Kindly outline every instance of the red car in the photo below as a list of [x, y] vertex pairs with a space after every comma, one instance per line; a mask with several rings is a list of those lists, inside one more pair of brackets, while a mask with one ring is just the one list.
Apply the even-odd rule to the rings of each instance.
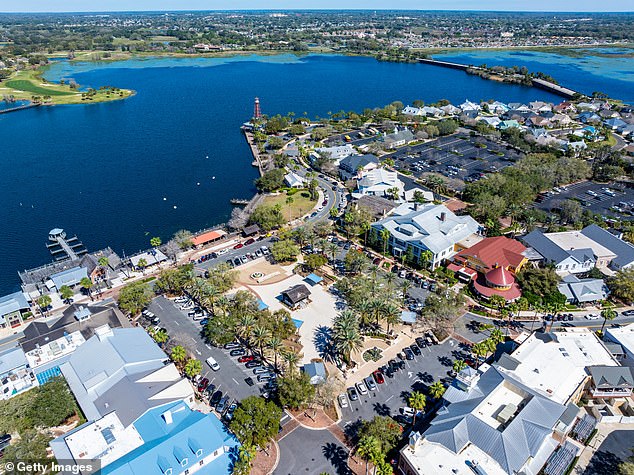
[[199, 392], [203, 392], [208, 386], [209, 385], [209, 381], [207, 378], [203, 378], [198, 384], [198, 386], [197, 388]]
[[373, 374], [374, 380], [375, 380], [377, 384], [382, 384], [385, 382], [383, 374], [378, 370], [376, 370]]
[[243, 247], [243, 244], [241, 243], [236, 244], [233, 248], [234, 249], [239, 249]]
[[238, 362], [242, 363], [246, 363], [255, 360], [255, 356], [251, 355], [246, 355], [238, 358]]
[[253, 244], [255, 241], [255, 239], [251, 238], [244, 242], [246, 243], [243, 244], [248, 245]]

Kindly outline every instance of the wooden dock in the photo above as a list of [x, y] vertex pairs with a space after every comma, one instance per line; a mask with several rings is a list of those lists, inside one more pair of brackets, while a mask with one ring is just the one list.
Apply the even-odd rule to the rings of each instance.
[[16, 112], [21, 110], [25, 110], [31, 108], [37, 107], [41, 105], [40, 103], [30, 103], [21, 106], [17, 106], [12, 108], [4, 109], [0, 110], [0, 114], [4, 114], [12, 112]]

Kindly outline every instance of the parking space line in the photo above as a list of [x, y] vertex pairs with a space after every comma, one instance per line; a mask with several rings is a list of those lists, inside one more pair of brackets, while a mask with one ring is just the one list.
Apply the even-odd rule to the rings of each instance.
[[386, 399], [385, 402], [386, 403], [391, 400], [394, 396], [395, 395], [392, 395]]
[[232, 378], [233, 381], [238, 385], [239, 385], [239, 382], [234, 378]]

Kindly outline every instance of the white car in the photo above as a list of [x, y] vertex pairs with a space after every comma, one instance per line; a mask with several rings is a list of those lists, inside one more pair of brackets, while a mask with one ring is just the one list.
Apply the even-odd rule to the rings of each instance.
[[365, 395], [369, 393], [368, 392], [366, 385], [362, 382], [359, 382], [355, 384], [358, 391], [361, 395]]
[[228, 251], [228, 249], [222, 249], [218, 251], [217, 252], [218, 255], [223, 255], [227, 253]]
[[588, 320], [597, 320], [601, 318], [597, 315], [593, 314], [588, 314], [587, 316], [586, 314], [584, 318]]
[[345, 395], [343, 394], [342, 394], [338, 396], [338, 402], [341, 408], [347, 408], [349, 405], [348, 401]]

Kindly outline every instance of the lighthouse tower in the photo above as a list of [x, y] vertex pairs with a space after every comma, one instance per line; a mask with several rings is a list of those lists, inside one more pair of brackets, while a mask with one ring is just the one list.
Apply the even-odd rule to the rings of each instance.
[[256, 97], [254, 101], [254, 119], [260, 119], [262, 115], [261, 112], [260, 106], [260, 102], [258, 97]]

